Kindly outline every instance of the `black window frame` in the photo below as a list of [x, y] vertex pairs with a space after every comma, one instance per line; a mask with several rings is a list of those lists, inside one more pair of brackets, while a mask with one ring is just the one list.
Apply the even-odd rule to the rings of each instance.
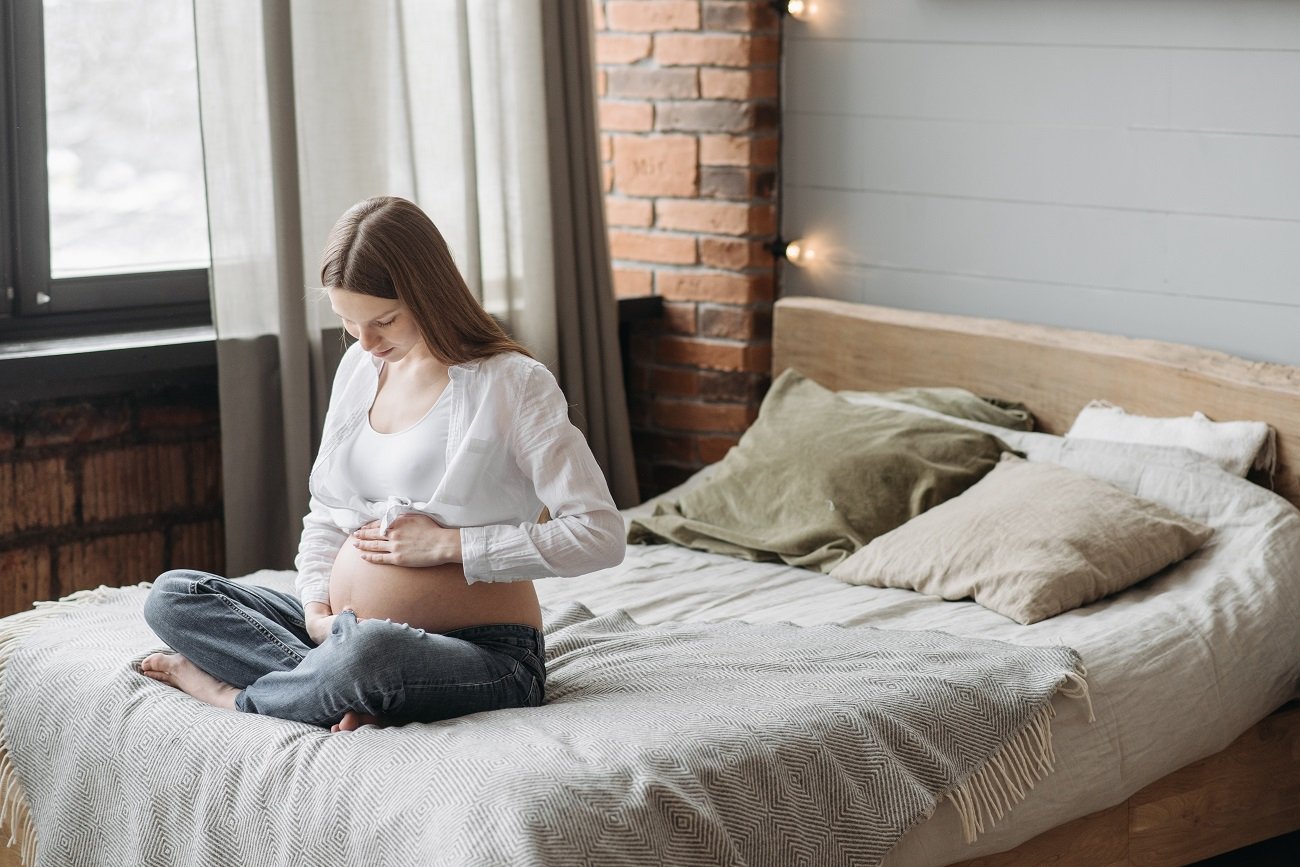
[[0, 254], [0, 341], [211, 325], [208, 268], [83, 276], [54, 279], [50, 276], [50, 250], [43, 16], [43, 0], [8, 0], [0, 9], [0, 111], [6, 120], [0, 144]]

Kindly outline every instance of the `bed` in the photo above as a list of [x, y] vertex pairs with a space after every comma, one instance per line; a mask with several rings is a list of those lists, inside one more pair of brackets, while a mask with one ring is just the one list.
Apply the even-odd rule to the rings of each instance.
[[[1076, 646], [1084, 661], [1095, 720], [1068, 698], [1056, 697], [1051, 735], [1057, 764], [1008, 812], [967, 844], [957, 810], [946, 802], [904, 836], [883, 860], [888, 865], [1183, 864], [1300, 828], [1300, 705], [1294, 704], [1300, 671], [1300, 574], [1256, 574], [1243, 603], [1258, 622], [1233, 622], [1225, 648], [1199, 647], [1209, 634], [1186, 629], [1178, 571], [1121, 595], [1125, 615], [1146, 618], [1152, 655], [1143, 673], [1120, 651], [1106, 606], [1093, 606], [1026, 629], [971, 603], [946, 603], [906, 591], [849, 586], [819, 572], [663, 545], [631, 547], [624, 565], [594, 575], [537, 584], [549, 618], [565, 618], [578, 602], [599, 619], [624, 611], [637, 624], [750, 623], [817, 629], [822, 623], [935, 631], [1011, 643], [1029, 633], [1034, 643]], [[774, 373], [793, 367], [829, 388], [881, 391], [910, 386], [947, 385], [1026, 404], [1047, 434], [1061, 433], [1083, 404], [1100, 397], [1148, 415], [1182, 415], [1198, 409], [1216, 418], [1266, 419], [1278, 430], [1278, 470], [1261, 485], [1244, 481], [1224, 483], [1234, 496], [1277, 521], [1297, 520], [1278, 494], [1295, 504], [1300, 488], [1291, 458], [1300, 452], [1300, 370], [1248, 362], [1198, 349], [1049, 328], [894, 310], [808, 298], [787, 298], [776, 304]], [[121, 660], [110, 660], [122, 685], [85, 698], [142, 727], [163, 703], [171, 714], [193, 714], [192, 742], [177, 734], [162, 738], [193, 751], [221, 738], [229, 721], [187, 704], [189, 698], [131, 678]], [[0, 851], [0, 864], [50, 862], [51, 852], [94, 846], [28, 823], [24, 798], [41, 794], [40, 761], [10, 762], [0, 772], [5, 821], [20, 845]], [[247, 834], [232, 825], [198, 856], [171, 850], [166, 839], [140, 841], [140, 863], [255, 863], [234, 852]], [[39, 642], [41, 617], [77, 609], [76, 601], [7, 619], [0, 631], [0, 655]], [[3, 720], [5, 744], [56, 750], [57, 738], [15, 715]], [[263, 736], [287, 751], [300, 739], [322, 750], [329, 736], [293, 734], [269, 724]], [[231, 785], [266, 795], [257, 768], [237, 765], [225, 770]], [[137, 658], [149, 647], [125, 640], [99, 653]], [[124, 735], [113, 740], [102, 759], [107, 766], [136, 745]], [[172, 789], [199, 804], [215, 795], [200, 785]], [[1045, 434], [1016, 445], [1049, 453], [1059, 445]], [[129, 611], [132, 588], [100, 596]], [[1157, 684], [1154, 697], [1133, 695], [1140, 675]], [[260, 573], [248, 579], [284, 586], [288, 573]], [[0, 693], [20, 688], [17, 671], [6, 672]], [[794, 863], [796, 856], [777, 849], [768, 863]], [[375, 730], [366, 738], [402, 738], [401, 730]], [[1211, 678], [1192, 658], [1225, 668]], [[92, 801], [86, 809], [113, 812], [124, 807]], [[619, 863], [643, 863], [632, 845]], [[1249, 607], [1252, 594], [1267, 602], [1257, 611]], [[80, 678], [68, 678], [67, 691], [82, 689]], [[304, 767], [318, 754], [298, 751]], [[545, 863], [582, 863], [579, 856]], [[707, 482], [707, 470], [687, 485]], [[646, 514], [650, 503], [628, 513]]]

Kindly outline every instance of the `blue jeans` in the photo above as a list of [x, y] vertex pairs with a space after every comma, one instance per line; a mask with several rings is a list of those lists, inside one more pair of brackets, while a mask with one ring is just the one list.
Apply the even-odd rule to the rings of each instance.
[[437, 634], [386, 620], [359, 619], [350, 611], [338, 615], [326, 640], [317, 647], [305, 630], [303, 605], [294, 596], [268, 588], [237, 583], [208, 573], [176, 569], [159, 576], [145, 603], [144, 618], [161, 639], [208, 674], [243, 690], [236, 696], [236, 709], [322, 726], [337, 724], [348, 710], [375, 715], [390, 723], [430, 722], [486, 710], [542, 704], [545, 681], [543, 636], [533, 627], [515, 624], [483, 625]]

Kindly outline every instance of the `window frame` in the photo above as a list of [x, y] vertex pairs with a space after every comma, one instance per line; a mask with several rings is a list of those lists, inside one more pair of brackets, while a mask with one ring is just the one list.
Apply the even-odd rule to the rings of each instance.
[[52, 278], [49, 219], [43, 0], [12, 0], [0, 12], [0, 110], [7, 121], [0, 147], [0, 275], [5, 279], [0, 294], [0, 339], [66, 336], [131, 330], [136, 331], [210, 324], [209, 268]]

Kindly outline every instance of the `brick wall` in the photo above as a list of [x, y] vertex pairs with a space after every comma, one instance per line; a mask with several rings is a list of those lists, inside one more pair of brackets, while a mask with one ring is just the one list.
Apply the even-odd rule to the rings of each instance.
[[604, 179], [616, 292], [621, 298], [656, 294], [663, 298], [664, 316], [661, 322], [636, 327], [633, 338], [629, 406], [642, 495], [647, 497], [677, 483], [702, 466], [721, 458], [753, 419], [769, 382], [772, 301], [775, 293], [775, 262], [763, 245], [775, 238], [779, 107], [779, 19], [768, 3], [750, 0], [593, 0]]
[[220, 456], [216, 382], [75, 400], [64, 400], [0, 407], [0, 617], [29, 607], [33, 600], [56, 598], [79, 589], [150, 581], [167, 568], [186, 566], [221, 573], [224, 563]]

